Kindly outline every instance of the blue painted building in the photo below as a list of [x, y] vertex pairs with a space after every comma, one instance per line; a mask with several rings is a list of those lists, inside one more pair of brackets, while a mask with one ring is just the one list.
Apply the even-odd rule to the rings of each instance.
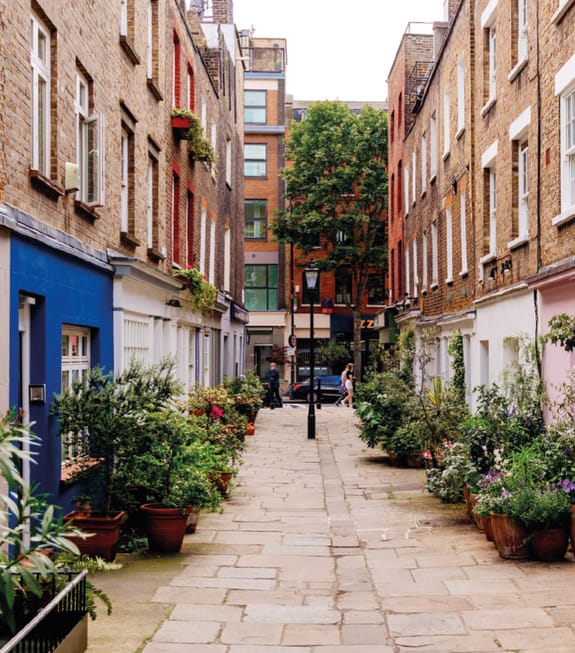
[[105, 254], [92, 249], [67, 235], [40, 223], [11, 207], [6, 207], [3, 225], [12, 227], [9, 242], [10, 261], [9, 362], [9, 406], [22, 408], [25, 420], [35, 423], [33, 429], [41, 438], [41, 445], [36, 456], [37, 464], [32, 464], [27, 471], [32, 484], [39, 484], [41, 490], [57, 498], [57, 502], [65, 508], [70, 497], [79, 492], [65, 482], [67, 452], [63, 450], [55, 417], [50, 414], [50, 406], [54, 396], [91, 366], [100, 365], [107, 369], [113, 369], [113, 333], [112, 290], [113, 268], [107, 263]]

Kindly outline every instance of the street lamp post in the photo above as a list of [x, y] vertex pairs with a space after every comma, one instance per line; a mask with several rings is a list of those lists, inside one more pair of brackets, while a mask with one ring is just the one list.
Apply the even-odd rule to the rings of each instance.
[[308, 431], [307, 435], [308, 439], [315, 439], [316, 432], [315, 415], [314, 381], [315, 371], [315, 352], [314, 329], [314, 300], [316, 292], [319, 286], [319, 270], [312, 258], [304, 271], [310, 302], [310, 389], [308, 405]]

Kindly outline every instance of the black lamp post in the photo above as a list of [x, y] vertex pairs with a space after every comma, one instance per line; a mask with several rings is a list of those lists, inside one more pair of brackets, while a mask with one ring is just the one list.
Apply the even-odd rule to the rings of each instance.
[[310, 306], [310, 389], [308, 405], [308, 439], [315, 439], [316, 430], [315, 425], [315, 406], [314, 391], [315, 385], [314, 381], [315, 371], [315, 353], [314, 330], [314, 300], [319, 284], [319, 270], [313, 259], [308, 264], [304, 271], [307, 289], [309, 294]]

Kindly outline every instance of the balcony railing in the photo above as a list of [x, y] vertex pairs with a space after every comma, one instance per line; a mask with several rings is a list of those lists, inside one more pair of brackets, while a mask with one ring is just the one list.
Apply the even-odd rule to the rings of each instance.
[[[44, 605], [43, 600], [36, 597], [22, 596], [16, 600], [16, 617], [19, 630], [8, 642], [0, 636], [0, 653], [53, 653], [87, 613], [86, 588], [86, 579], [88, 572], [85, 570], [81, 572], [61, 572], [56, 576], [52, 576], [46, 589], [44, 596], [54, 596]], [[65, 586], [59, 592], [58, 589], [64, 582]]]

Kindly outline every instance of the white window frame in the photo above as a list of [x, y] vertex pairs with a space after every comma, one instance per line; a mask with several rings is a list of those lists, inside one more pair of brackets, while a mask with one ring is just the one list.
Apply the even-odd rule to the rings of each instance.
[[76, 124], [76, 145], [77, 163], [80, 181], [80, 188], [78, 192], [78, 199], [90, 207], [98, 207], [104, 204], [104, 114], [89, 114], [89, 83], [85, 76], [77, 71], [76, 82], [76, 98], [75, 102]]
[[128, 0], [121, 0], [120, 15], [120, 35], [124, 36], [128, 36]]
[[446, 226], [445, 230], [446, 246], [446, 276], [445, 283], [449, 284], [453, 282], [453, 234], [452, 211], [450, 206], [445, 208], [445, 220]]
[[443, 143], [444, 147], [443, 150], [443, 157], [444, 159], [449, 155], [450, 151], [450, 90], [448, 85], [444, 90], [443, 99]]
[[120, 155], [120, 187], [121, 191], [120, 198], [121, 202], [120, 207], [120, 231], [127, 234], [129, 230], [129, 222], [128, 218], [129, 214], [129, 133], [123, 126], [121, 132]]
[[404, 254], [405, 276], [405, 281], [406, 295], [411, 295], [411, 278], [410, 255], [410, 248], [406, 245]]
[[495, 166], [494, 167], [489, 168], [489, 210], [489, 254], [495, 256], [496, 252], [497, 238], [496, 240], [497, 224], [497, 203], [496, 174]]
[[228, 135], [226, 138], [225, 167], [225, 175], [226, 183], [231, 189], [232, 185], [232, 140]]
[[463, 191], [460, 195], [460, 235], [461, 257], [461, 265], [460, 276], [468, 275], [467, 237], [466, 214], [466, 201], [465, 194]]
[[[49, 28], [33, 13], [31, 17], [32, 38], [31, 61], [32, 77], [31, 81], [32, 89], [32, 168], [38, 171], [46, 177], [50, 177], [51, 141], [51, 105], [50, 101], [51, 89], [51, 37]], [[42, 50], [38, 45], [42, 40], [44, 46]]]
[[438, 165], [438, 142], [437, 119], [436, 114], [432, 113], [430, 121], [430, 181], [432, 181], [436, 178]]
[[518, 233], [518, 237], [523, 240], [528, 239], [529, 229], [529, 211], [528, 207], [529, 189], [529, 162], [528, 153], [529, 151], [528, 142], [524, 140], [518, 143]]
[[229, 227], [227, 227], [224, 232], [224, 288], [227, 292], [231, 290], [231, 231]]
[[154, 162], [150, 156], [148, 158], [147, 183], [147, 246], [149, 250], [153, 249], [154, 223]]
[[416, 187], [417, 179], [417, 153], [415, 149], [412, 152], [412, 168], [411, 175], [412, 193], [411, 191], [412, 204], [415, 205], [417, 197]]
[[457, 131], [456, 138], [460, 137], [465, 129], [465, 64], [464, 55], [461, 55], [458, 61], [457, 68]]
[[146, 53], [147, 75], [148, 80], [153, 78], [153, 52], [154, 48], [153, 39], [153, 8], [152, 4], [153, 0], [148, 0], [147, 13], [147, 32]]
[[424, 231], [422, 235], [422, 292], [426, 292], [428, 285], [428, 236], [427, 231]]
[[415, 238], [412, 244], [412, 253], [413, 275], [413, 296], [418, 296], [419, 277], [418, 276], [418, 266], [417, 245], [417, 241]]
[[517, 45], [517, 55], [518, 63], [528, 60], [528, 23], [527, 0], [517, 0], [518, 3], [517, 8], [518, 28]]
[[555, 95], [559, 96], [560, 104], [561, 179], [561, 213], [553, 218], [552, 224], [558, 226], [573, 219], [575, 215], [575, 192], [570, 184], [571, 172], [575, 166], [575, 153], [574, 134], [575, 126], [573, 122], [575, 115], [575, 53], [565, 63], [555, 75]]
[[199, 269], [201, 274], [204, 275], [206, 271], [206, 247], [207, 225], [207, 208], [203, 203], [201, 208], [200, 229], [200, 254]]
[[421, 196], [425, 195], [427, 182], [427, 134], [424, 132], [421, 139]]
[[496, 76], [497, 72], [496, 51], [496, 30], [494, 25], [488, 26], [488, 104], [490, 104], [496, 99], [497, 93]]
[[438, 229], [437, 222], [438, 221], [434, 220], [431, 225], [432, 255], [432, 279], [431, 284], [432, 288], [437, 287], [438, 285], [439, 272], [438, 271]]
[[403, 187], [404, 193], [404, 214], [408, 216], [409, 210], [409, 206], [410, 202], [409, 200], [410, 196], [409, 189], [409, 182], [410, 178], [409, 171], [409, 166], [406, 165], [403, 170], [404, 174], [404, 189]]
[[[61, 359], [61, 392], [71, 388], [74, 382], [82, 380], [91, 368], [90, 354], [91, 350], [90, 329], [71, 325], [63, 324], [62, 328]], [[65, 465], [89, 455], [89, 443], [86, 432], [86, 437], [71, 441], [63, 434], [61, 445], [61, 461]], [[77, 343], [75, 348], [73, 342]]]
[[215, 285], [215, 280], [216, 238], [216, 222], [213, 218], [210, 222], [210, 231], [209, 254], [209, 275], [208, 277], [210, 284]]

